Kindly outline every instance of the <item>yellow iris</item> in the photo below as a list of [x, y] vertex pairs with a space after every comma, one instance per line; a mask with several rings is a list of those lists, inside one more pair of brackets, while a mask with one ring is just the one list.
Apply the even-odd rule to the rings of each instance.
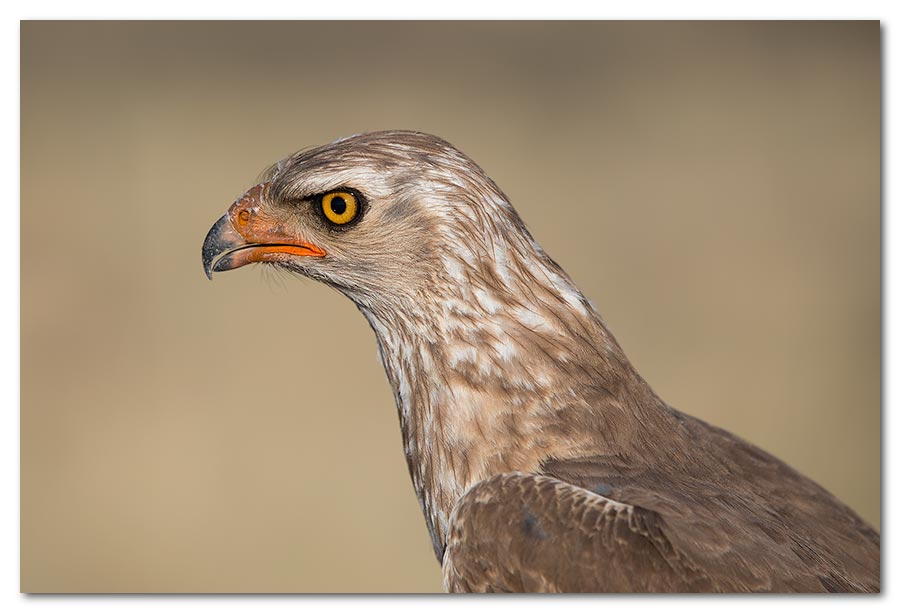
[[338, 225], [342, 225], [350, 222], [357, 216], [359, 209], [358, 203], [356, 197], [352, 194], [347, 192], [337, 191], [326, 194], [322, 199], [321, 204], [323, 212], [326, 218], [333, 223]]

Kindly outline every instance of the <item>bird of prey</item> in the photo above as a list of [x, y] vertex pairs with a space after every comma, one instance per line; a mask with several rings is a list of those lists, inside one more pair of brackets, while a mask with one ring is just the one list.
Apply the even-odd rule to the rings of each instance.
[[876, 592], [880, 590], [880, 534], [834, 496], [778, 459], [732, 434], [672, 408], [659, 398], [633, 367], [595, 309], [556, 262], [536, 242], [506, 196], [475, 162], [441, 138], [411, 130], [360, 134], [292, 155], [276, 164], [214, 224], [203, 243], [202, 258], [207, 276], [258, 261], [321, 281], [351, 298], [372, 327], [397, 406], [406, 459], [447, 590], [479, 592]]

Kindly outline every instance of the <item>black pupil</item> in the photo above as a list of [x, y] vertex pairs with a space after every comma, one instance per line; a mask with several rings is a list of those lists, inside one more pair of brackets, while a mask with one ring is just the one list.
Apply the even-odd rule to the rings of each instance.
[[337, 215], [342, 215], [346, 212], [347, 206], [345, 200], [341, 197], [334, 197], [330, 202], [330, 207], [333, 213]]

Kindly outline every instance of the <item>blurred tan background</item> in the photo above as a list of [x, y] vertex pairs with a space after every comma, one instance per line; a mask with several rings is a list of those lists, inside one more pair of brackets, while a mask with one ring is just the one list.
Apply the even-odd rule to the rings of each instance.
[[[201, 269], [200, 246], [209, 227], [267, 165], [297, 149], [361, 131], [404, 127], [439, 134], [475, 158], [506, 191], [539, 241], [593, 299], [637, 368], [669, 403], [751, 440], [813, 477], [876, 525], [880, 522], [880, 47], [878, 22], [692, 23], [329, 23], [24, 22], [21, 31], [22, 416], [21, 587], [27, 592], [438, 591], [441, 579], [403, 457], [395, 408], [367, 324], [349, 301], [319, 284], [272, 276], [252, 266], [207, 281]], [[318, 361], [297, 359], [300, 350], [320, 356]], [[335, 374], [354, 372], [353, 386]]]

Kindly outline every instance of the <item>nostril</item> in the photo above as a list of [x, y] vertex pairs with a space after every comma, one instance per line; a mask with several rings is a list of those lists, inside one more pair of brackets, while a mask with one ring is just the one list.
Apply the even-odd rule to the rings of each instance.
[[238, 215], [239, 224], [244, 225], [249, 221], [250, 216], [249, 212], [247, 210], [243, 210]]

